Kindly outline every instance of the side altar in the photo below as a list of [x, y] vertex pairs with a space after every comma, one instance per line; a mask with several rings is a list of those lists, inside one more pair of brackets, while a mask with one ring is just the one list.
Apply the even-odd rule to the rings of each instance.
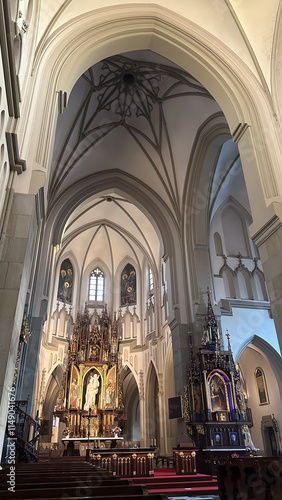
[[118, 420], [123, 415], [124, 411], [118, 367], [118, 325], [115, 313], [111, 321], [106, 308], [100, 316], [96, 311], [90, 317], [87, 307], [82, 315], [78, 311], [70, 344], [68, 362], [56, 403], [54, 415], [67, 425], [64, 434], [65, 440], [77, 442], [103, 438], [119, 438], [120, 429], [118, 425]]
[[243, 384], [239, 370], [235, 364], [231, 348], [229, 335], [227, 332], [227, 349], [224, 349], [223, 340], [212, 308], [209, 289], [207, 290], [208, 304], [200, 347], [195, 355], [192, 340], [192, 335], [190, 335], [190, 360], [187, 372], [187, 384], [185, 388], [184, 403], [184, 416], [187, 430], [198, 450], [197, 455], [197, 471], [209, 474], [215, 474], [219, 459], [237, 457], [248, 455], [248, 450], [252, 450], [253, 454], [257, 450], [252, 441], [249, 428], [248, 414], [245, 402]]
[[119, 448], [111, 450], [104, 449], [94, 450], [96, 449], [90, 450], [90, 455], [87, 455], [87, 460], [95, 467], [101, 468], [110, 472], [115, 476], [126, 477], [137, 476], [135, 477], [150, 476], [154, 476], [154, 459], [156, 451], [156, 447], [151, 447], [149, 448]]

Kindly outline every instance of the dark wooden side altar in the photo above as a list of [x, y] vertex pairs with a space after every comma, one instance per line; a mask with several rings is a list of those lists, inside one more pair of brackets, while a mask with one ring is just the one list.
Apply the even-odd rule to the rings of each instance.
[[231, 348], [229, 335], [227, 332], [227, 350], [225, 348], [211, 304], [210, 291], [207, 290], [208, 304], [201, 343], [195, 355], [193, 345], [191, 333], [190, 335], [189, 364], [187, 370], [187, 383], [184, 394], [184, 417], [188, 433], [197, 447], [197, 471], [207, 474], [215, 474], [218, 460], [236, 457], [245, 456], [249, 450], [256, 452], [249, 429], [248, 415], [245, 403], [243, 386], [240, 373], [235, 364]]
[[147, 448], [127, 448], [101, 449], [93, 449], [87, 450], [87, 456], [89, 456], [89, 462], [95, 467], [101, 468], [110, 472], [115, 476], [126, 477], [134, 476], [138, 477], [147, 476], [154, 476], [154, 471], [153, 460], [155, 455], [156, 449], [155, 447], [151, 447]]

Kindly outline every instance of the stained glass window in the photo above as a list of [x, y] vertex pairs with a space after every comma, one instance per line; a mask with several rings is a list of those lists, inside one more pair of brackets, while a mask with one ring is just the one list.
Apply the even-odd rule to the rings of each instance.
[[121, 274], [121, 306], [129, 304], [136, 304], [136, 272], [134, 268], [131, 264], [127, 264], [124, 268]]
[[103, 301], [104, 299], [105, 279], [103, 271], [97, 267], [91, 272], [89, 280], [89, 292], [88, 299], [92, 301]]
[[57, 298], [61, 301], [68, 303], [72, 302], [73, 279], [73, 267], [69, 259], [65, 259], [61, 264], [59, 281]]

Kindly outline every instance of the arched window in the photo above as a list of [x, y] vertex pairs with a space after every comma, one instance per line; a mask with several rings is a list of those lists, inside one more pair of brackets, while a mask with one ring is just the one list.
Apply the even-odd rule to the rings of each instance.
[[225, 295], [228, 298], [236, 298], [236, 295], [234, 283], [234, 275], [230, 268], [228, 267], [227, 267], [222, 270], [222, 276], [224, 285]]
[[262, 405], [269, 404], [268, 392], [267, 389], [265, 377], [263, 369], [261, 367], [257, 367], [255, 371], [255, 378], [256, 384], [259, 403], [259, 405]]
[[153, 274], [151, 268], [149, 268], [149, 294], [150, 296], [154, 295], [154, 283]]
[[266, 288], [264, 276], [262, 272], [258, 269], [256, 269], [253, 273], [253, 278], [255, 285], [256, 295], [257, 300], [269, 301], [267, 300], [269, 300]]
[[68, 303], [72, 302], [73, 279], [73, 267], [69, 259], [65, 259], [61, 264], [59, 281], [57, 298], [61, 301]]
[[236, 256], [240, 252], [243, 257], [250, 257], [250, 253], [249, 246], [246, 233], [245, 222], [242, 217], [236, 209], [232, 206], [227, 206], [224, 210], [222, 214], [222, 222], [224, 233], [224, 237], [225, 247], [227, 252], [227, 256]]
[[104, 301], [105, 279], [104, 274], [102, 270], [97, 267], [91, 272], [89, 280], [89, 287], [88, 300], [91, 301]]
[[214, 235], [214, 240], [216, 252], [217, 257], [218, 256], [222, 256], [223, 254], [223, 250], [221, 237], [219, 233], [217, 231]]
[[129, 304], [136, 304], [136, 272], [134, 268], [131, 264], [127, 264], [124, 268], [121, 274], [121, 306]]
[[236, 273], [237, 277], [238, 284], [239, 290], [239, 297], [236, 298], [253, 300], [253, 293], [251, 285], [250, 276], [250, 275], [247, 270], [242, 268], [243, 269], [238, 269]]

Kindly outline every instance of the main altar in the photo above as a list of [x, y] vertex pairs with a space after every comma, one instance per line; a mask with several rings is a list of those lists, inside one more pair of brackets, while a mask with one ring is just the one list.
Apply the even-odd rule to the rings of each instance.
[[104, 438], [118, 438], [120, 431], [117, 420], [122, 416], [124, 411], [118, 365], [118, 325], [115, 312], [111, 320], [109, 316], [106, 307], [100, 315], [96, 311], [90, 316], [87, 307], [83, 314], [77, 313], [70, 345], [67, 368], [65, 372], [55, 407], [54, 415], [66, 424], [64, 439], [70, 443], [101, 438], [101, 448], [105, 442]]

